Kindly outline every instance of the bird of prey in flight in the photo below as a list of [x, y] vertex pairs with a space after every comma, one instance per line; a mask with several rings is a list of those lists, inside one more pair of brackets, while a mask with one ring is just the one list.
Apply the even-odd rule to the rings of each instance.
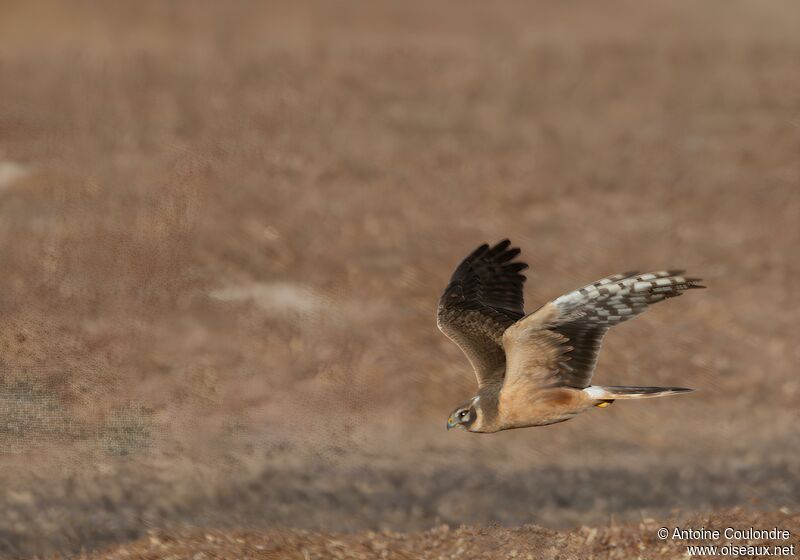
[[548, 425], [568, 420], [593, 407], [605, 407], [616, 400], [666, 396], [692, 391], [688, 388], [640, 386], [590, 386], [602, 339], [608, 329], [641, 313], [651, 304], [680, 295], [683, 290], [705, 287], [698, 284], [700, 280], [683, 276], [683, 271], [671, 270], [646, 273], [630, 272], [613, 275], [561, 296], [526, 315], [523, 306], [524, 263], [514, 260], [521, 252], [506, 239], [491, 247], [485, 243], [467, 256], [456, 269], [438, 304], [438, 325], [441, 331], [461, 348], [474, 369], [479, 385], [477, 395], [455, 409], [448, 419], [447, 428], [460, 427], [471, 432], [495, 432], [508, 429]]

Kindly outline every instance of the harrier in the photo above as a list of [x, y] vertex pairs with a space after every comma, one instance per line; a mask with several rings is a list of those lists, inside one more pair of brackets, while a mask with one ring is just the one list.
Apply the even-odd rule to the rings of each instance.
[[515, 261], [521, 249], [512, 248], [509, 239], [492, 246], [484, 244], [471, 253], [456, 269], [438, 304], [438, 326], [443, 333], [460, 347], [469, 360], [477, 377], [479, 388], [476, 396], [454, 410], [448, 419], [447, 428], [460, 427], [471, 432], [495, 432], [508, 429], [549, 425], [568, 420], [593, 407], [605, 407], [617, 400], [666, 396], [693, 391], [689, 388], [638, 386], [590, 386], [602, 338], [609, 328], [641, 314], [650, 304], [681, 295], [682, 290], [702, 288], [698, 279], [685, 277], [677, 270], [646, 273], [630, 272], [610, 276], [562, 296], [525, 315], [523, 304], [524, 263]]

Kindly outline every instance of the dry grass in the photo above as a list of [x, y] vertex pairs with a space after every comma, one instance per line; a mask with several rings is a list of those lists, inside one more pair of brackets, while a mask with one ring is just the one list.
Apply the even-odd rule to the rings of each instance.
[[[0, 1], [0, 315], [0, 464], [8, 493], [0, 537], [0, 552], [19, 555], [89, 548], [143, 535], [146, 527], [275, 525], [341, 530], [419, 530], [440, 522], [568, 525], [679, 507], [705, 509], [755, 502], [764, 509], [797, 508], [798, 377], [797, 373], [800, 258], [800, 103], [797, 99], [800, 9], [790, 0], [751, 4], [671, 2], [645, 8], [634, 2], [557, 4], [405, 3], [394, 5], [181, 2], [78, 3]], [[509, 236], [523, 248], [532, 268], [527, 295], [529, 307], [607, 273], [634, 268], [686, 267], [711, 287], [660, 307], [609, 335], [597, 373], [601, 383], [684, 385], [703, 389], [690, 397], [618, 406], [551, 428], [480, 437], [443, 432], [445, 413], [474, 389], [466, 361], [434, 328], [434, 304], [456, 260], [480, 242]], [[545, 486], [529, 482], [535, 474], [553, 482]], [[561, 495], [558, 481], [576, 490]]]

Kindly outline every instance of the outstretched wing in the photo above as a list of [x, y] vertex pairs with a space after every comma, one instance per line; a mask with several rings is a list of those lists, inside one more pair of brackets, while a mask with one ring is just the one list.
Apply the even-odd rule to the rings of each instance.
[[651, 304], [680, 295], [683, 290], [705, 287], [698, 284], [699, 279], [682, 276], [683, 271], [670, 270], [642, 274], [631, 272], [610, 276], [560, 297], [542, 307], [509, 329], [504, 335], [504, 346], [508, 362], [506, 387], [521, 381], [545, 386], [564, 386], [582, 388], [589, 386], [596, 363], [602, 338], [610, 327], [631, 319], [642, 312]]
[[455, 270], [448, 285], [439, 301], [437, 322], [441, 331], [461, 348], [471, 363], [480, 385], [503, 381], [506, 360], [502, 342], [503, 333], [506, 329], [524, 316], [523, 297], [523, 283], [527, 278], [520, 272], [527, 268], [527, 264], [513, 261], [521, 250], [510, 247], [510, 241], [506, 239], [491, 247], [487, 244], [482, 245], [470, 254]]

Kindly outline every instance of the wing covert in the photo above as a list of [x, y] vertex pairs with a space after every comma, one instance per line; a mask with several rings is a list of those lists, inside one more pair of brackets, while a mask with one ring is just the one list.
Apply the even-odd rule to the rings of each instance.
[[685, 290], [705, 287], [698, 284], [699, 279], [683, 277], [683, 271], [670, 270], [642, 274], [631, 272], [610, 276], [559, 297], [526, 317], [507, 331], [504, 336], [504, 345], [508, 362], [506, 385], [523, 380], [527, 383], [534, 382], [542, 386], [563, 386], [582, 388], [589, 386], [595, 367], [602, 339], [609, 328], [632, 318], [643, 312], [651, 304], [680, 295]]

